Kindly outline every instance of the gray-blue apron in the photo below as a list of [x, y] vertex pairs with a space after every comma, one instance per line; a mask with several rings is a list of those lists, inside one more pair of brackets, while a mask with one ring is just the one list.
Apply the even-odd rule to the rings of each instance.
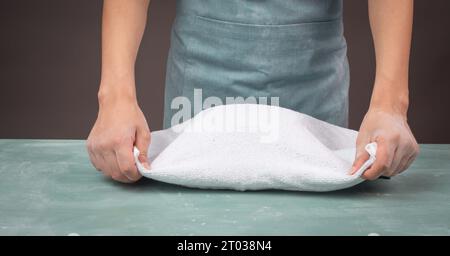
[[348, 95], [349, 73], [346, 52], [346, 44], [343, 34], [342, 11], [342, 1], [337, 0], [179, 0], [177, 4], [177, 13], [172, 29], [170, 50], [167, 63], [164, 124], [165, 128], [170, 127], [172, 118], [180, 109], [178, 105], [176, 109], [171, 108], [173, 98], [181, 96], [192, 101], [191, 112], [194, 113], [194, 89], [201, 89], [202, 99], [213, 96], [220, 98], [225, 105], [227, 97], [267, 97], [270, 105], [270, 97], [279, 97], [279, 105], [340, 126], [347, 126], [348, 110]]

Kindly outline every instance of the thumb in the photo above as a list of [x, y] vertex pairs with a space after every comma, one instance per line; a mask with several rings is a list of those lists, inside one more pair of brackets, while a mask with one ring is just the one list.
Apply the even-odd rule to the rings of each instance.
[[357, 146], [355, 157], [355, 159], [353, 163], [350, 171], [349, 174], [352, 175], [358, 171], [362, 166], [370, 157], [368, 153], [365, 149], [365, 144], [363, 143], [359, 143]]
[[136, 134], [135, 145], [139, 151], [140, 153], [138, 157], [138, 159], [146, 169], [150, 169], [150, 166], [147, 155], [151, 139], [151, 134], [149, 130], [147, 129], [139, 129], [138, 127]]

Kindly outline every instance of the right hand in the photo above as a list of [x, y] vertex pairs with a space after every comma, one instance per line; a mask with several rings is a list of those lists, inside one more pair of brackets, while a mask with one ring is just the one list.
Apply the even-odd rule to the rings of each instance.
[[87, 140], [87, 147], [90, 159], [95, 168], [102, 172], [105, 175], [117, 181], [129, 183], [139, 180], [141, 176], [136, 167], [133, 152], [133, 146], [135, 146], [140, 150], [139, 160], [146, 168], [150, 168], [147, 158], [147, 152], [150, 141], [150, 131], [145, 117], [137, 103], [136, 97], [125, 97], [119, 93], [115, 95], [110, 95], [104, 98], [99, 98], [99, 111], [97, 119], [91, 131]]

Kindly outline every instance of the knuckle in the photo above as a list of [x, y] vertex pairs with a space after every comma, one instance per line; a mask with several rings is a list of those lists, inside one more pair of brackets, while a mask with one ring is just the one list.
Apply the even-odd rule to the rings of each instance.
[[88, 140], [90, 141], [87, 141], [86, 146], [88, 150], [89, 153], [94, 153], [98, 151], [99, 149], [99, 144], [96, 142], [92, 140]]
[[396, 134], [392, 134], [394, 135], [389, 135], [386, 140], [386, 142], [389, 146], [390, 143], [390, 145], [395, 144], [399, 144], [400, 142], [400, 136]]
[[412, 146], [414, 146], [412, 142], [407, 140], [402, 140], [398, 143], [398, 147], [402, 149], [410, 149], [414, 147]]
[[118, 147], [128, 143], [132, 142], [132, 138], [131, 138], [127, 136], [115, 136], [111, 141], [112, 146], [114, 147]]
[[89, 157], [90, 157], [91, 160], [94, 159], [94, 152], [93, 148], [89, 147], [86, 147], [87, 152]]
[[111, 142], [111, 146], [115, 146], [114, 147], [121, 145], [123, 140], [121, 137], [115, 137], [111, 140], [110, 144]]
[[391, 140], [396, 141], [396, 142], [400, 141], [401, 136], [400, 133], [395, 133], [391, 136]]
[[103, 152], [108, 150], [110, 147], [109, 142], [107, 141], [102, 141], [98, 142], [95, 146], [95, 150], [99, 152]]

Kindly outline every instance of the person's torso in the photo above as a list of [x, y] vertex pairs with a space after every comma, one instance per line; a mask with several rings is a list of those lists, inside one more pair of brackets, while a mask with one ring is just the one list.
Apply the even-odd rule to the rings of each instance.
[[[196, 103], [195, 91], [201, 90], [202, 101], [211, 96], [218, 98], [225, 104], [227, 98], [244, 97], [267, 98], [278, 97], [280, 106], [308, 114], [325, 121], [343, 126], [347, 126], [348, 67], [346, 57], [346, 44], [343, 36], [342, 13], [342, 2], [338, 0], [224, 0], [178, 0], [177, 5], [177, 15], [173, 25], [170, 50], [167, 65], [165, 107], [165, 127], [171, 126], [172, 117], [179, 109], [174, 109], [173, 99], [180, 96], [191, 100], [191, 107]], [[199, 111], [192, 108], [192, 115]]]

